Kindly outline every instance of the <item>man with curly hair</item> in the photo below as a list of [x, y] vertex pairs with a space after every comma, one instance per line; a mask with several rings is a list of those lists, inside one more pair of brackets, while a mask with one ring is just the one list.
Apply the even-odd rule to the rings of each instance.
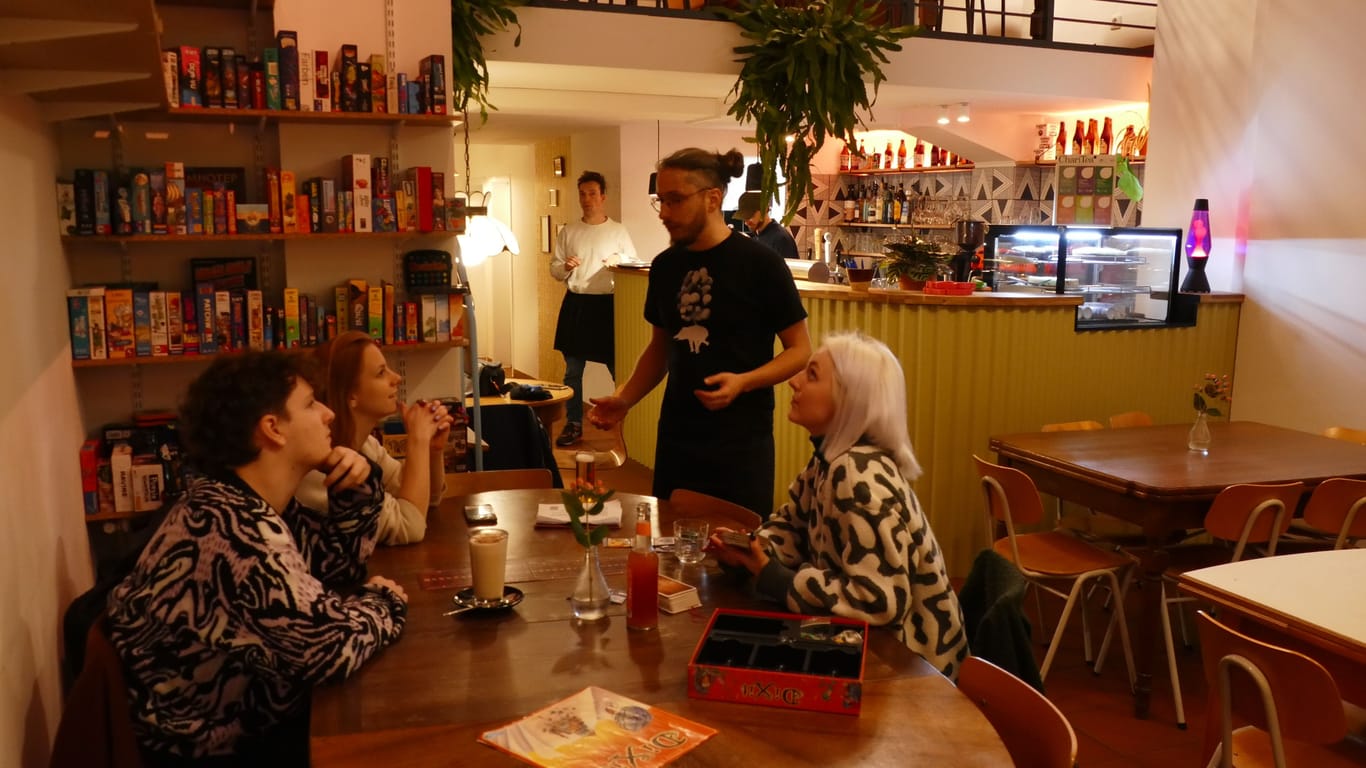
[[[400, 635], [406, 614], [406, 593], [397, 583], [375, 575], [346, 598], [333, 589], [361, 581], [365, 561], [375, 546], [383, 489], [379, 469], [354, 450], [330, 443], [333, 412], [315, 398], [300, 357], [281, 352], [245, 352], [218, 358], [191, 384], [181, 410], [181, 429], [190, 461], [197, 473], [143, 551], [134, 570], [110, 595], [106, 625], [127, 677], [131, 713], [145, 763], [150, 766], [269, 764], [307, 766], [307, 704], [313, 685], [344, 678]], [[301, 507], [293, 496], [304, 474], [317, 468], [327, 476], [329, 511]]]

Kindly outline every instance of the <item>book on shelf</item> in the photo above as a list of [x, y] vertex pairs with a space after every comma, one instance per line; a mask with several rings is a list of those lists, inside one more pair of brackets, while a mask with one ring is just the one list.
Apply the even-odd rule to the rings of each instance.
[[630, 765], [644, 765], [657, 766], [668, 764], [700, 745], [716, 733], [715, 729], [665, 710], [595, 686], [590, 686], [568, 697], [555, 701], [517, 721], [480, 735], [479, 741], [534, 765], [550, 767]]

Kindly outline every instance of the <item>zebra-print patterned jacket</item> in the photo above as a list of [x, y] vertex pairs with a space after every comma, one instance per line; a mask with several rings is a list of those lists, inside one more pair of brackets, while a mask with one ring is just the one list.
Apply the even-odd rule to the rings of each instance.
[[378, 512], [383, 496], [380, 473], [375, 465], [365, 485], [333, 495], [327, 514], [292, 503], [279, 514], [239, 478], [196, 478], [150, 540], [132, 572], [111, 592], [108, 609], [111, 639], [123, 662], [136, 733], [146, 749], [193, 758], [234, 753], [243, 739], [261, 737], [285, 719], [300, 713], [314, 684], [344, 678], [400, 634], [406, 613], [406, 602], [386, 588], [366, 587], [346, 598], [328, 588], [361, 580], [365, 561], [375, 546]]
[[968, 652], [961, 611], [948, 577], [939, 546], [915, 496], [890, 455], [874, 447], [860, 444], [828, 463], [818, 450], [789, 488], [789, 498], [759, 530], [769, 543], [770, 561], [758, 577], [757, 590], [798, 613], [839, 615], [898, 629], [908, 646], [948, 677], [956, 678], [958, 665]]

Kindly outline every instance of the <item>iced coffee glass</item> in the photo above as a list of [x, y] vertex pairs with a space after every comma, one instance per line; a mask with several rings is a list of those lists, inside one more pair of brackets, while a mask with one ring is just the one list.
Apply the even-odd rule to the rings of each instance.
[[478, 528], [470, 533], [470, 561], [474, 595], [477, 600], [501, 601], [504, 595], [505, 573], [507, 554], [508, 534], [506, 530], [495, 528]]

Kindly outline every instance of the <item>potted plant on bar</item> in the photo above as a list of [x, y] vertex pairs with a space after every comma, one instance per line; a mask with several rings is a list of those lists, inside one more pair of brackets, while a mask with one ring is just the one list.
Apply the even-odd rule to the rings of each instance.
[[880, 260], [884, 276], [897, 279], [901, 288], [907, 290], [918, 290], [923, 288], [926, 281], [938, 278], [941, 272], [947, 265], [948, 256], [941, 252], [940, 245], [913, 237], [908, 240], [900, 242], [889, 242], [884, 244], [886, 255]]
[[451, 0], [452, 54], [449, 67], [452, 90], [452, 112], [464, 114], [471, 99], [479, 105], [482, 120], [487, 121], [489, 108], [497, 109], [488, 100], [489, 75], [480, 37], [493, 34], [516, 24], [518, 31], [513, 46], [520, 46], [521, 28], [513, 8], [525, 4], [526, 0]]
[[[771, 0], [737, 0], [731, 8], [718, 8], [716, 13], [738, 25], [748, 43], [735, 48], [742, 69], [731, 92], [735, 99], [727, 113], [753, 124], [762, 173], [760, 209], [766, 209], [777, 196], [779, 166], [788, 186], [783, 221], [786, 225], [803, 205], [813, 189], [811, 163], [829, 136], [855, 147], [854, 130], [863, 124], [863, 114], [870, 111], [884, 76], [881, 65], [889, 63], [885, 52], [902, 50], [898, 41], [918, 32], [917, 26], [888, 26], [884, 4], [878, 0], [817, 0], [775, 3]], [[872, 84], [871, 98], [866, 81]]]

